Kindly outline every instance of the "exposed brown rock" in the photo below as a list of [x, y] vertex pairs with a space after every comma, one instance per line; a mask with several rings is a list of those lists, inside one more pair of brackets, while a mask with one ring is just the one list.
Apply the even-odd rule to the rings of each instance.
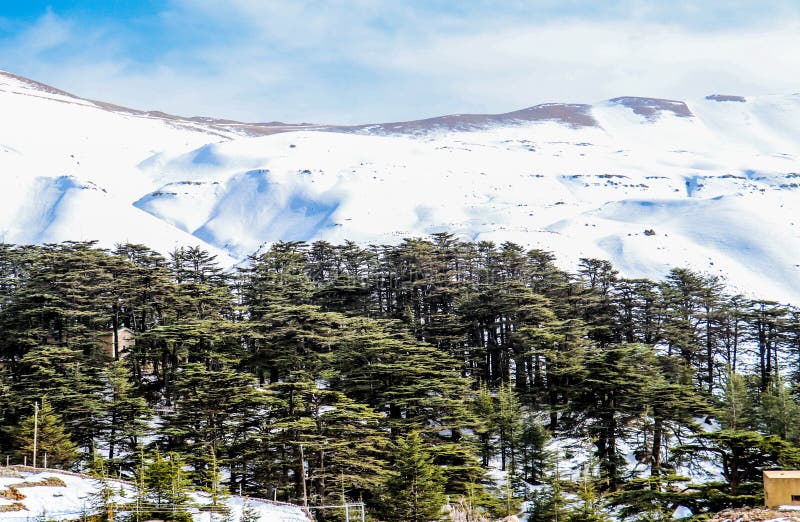
[[49, 476], [37, 481], [26, 481], [14, 484], [9, 486], [9, 488], [32, 487], [66, 487], [66, 484], [61, 478], [53, 476]]
[[0, 512], [13, 512], [24, 511], [28, 509], [24, 504], [17, 502], [7, 505], [0, 505]]
[[705, 97], [705, 99], [714, 101], [723, 102], [746, 102], [746, 100], [743, 96], [729, 95], [713, 94]]
[[618, 104], [632, 109], [634, 113], [644, 116], [648, 121], [654, 121], [659, 118], [662, 112], [670, 112], [679, 117], [692, 117], [693, 113], [689, 109], [683, 101], [671, 100], [653, 98], [631, 97], [619, 97], [609, 100], [611, 103]]
[[7, 500], [18, 501], [24, 499], [25, 495], [20, 492], [15, 486], [7, 486], [7, 489], [0, 491], [0, 498], [3, 498]]
[[533, 106], [528, 108], [501, 114], [457, 114], [412, 121], [352, 126], [331, 126], [320, 130], [381, 134], [422, 134], [432, 131], [442, 130], [449, 131], [471, 131], [484, 129], [496, 125], [517, 125], [529, 122], [546, 121], [554, 121], [574, 127], [600, 126], [591, 114], [591, 106], [583, 104], [571, 104], [550, 103]]

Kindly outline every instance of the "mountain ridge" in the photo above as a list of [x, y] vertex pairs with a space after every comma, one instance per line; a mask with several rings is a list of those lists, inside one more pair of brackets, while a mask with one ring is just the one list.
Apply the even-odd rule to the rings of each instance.
[[[251, 136], [267, 135], [278, 132], [291, 132], [299, 130], [315, 130], [337, 132], [354, 132], [380, 130], [385, 133], [414, 133], [427, 130], [445, 130], [466, 131], [485, 128], [491, 124], [504, 124], [531, 121], [557, 121], [574, 126], [598, 126], [597, 121], [588, 113], [593, 105], [582, 103], [547, 102], [504, 113], [471, 113], [439, 115], [412, 120], [346, 125], [341, 124], [268, 122], [247, 122], [207, 116], [181, 116], [160, 111], [135, 109], [108, 102], [84, 98], [41, 82], [17, 75], [0, 69], [0, 75], [16, 80], [40, 91], [90, 103], [100, 108], [118, 112], [173, 121], [198, 123], [240, 131]], [[636, 113], [651, 115], [663, 110], [672, 111], [677, 114], [691, 116], [683, 101], [656, 98], [624, 96], [611, 99], [606, 101], [629, 107]], [[732, 98], [743, 98], [738, 96], [724, 96]]]

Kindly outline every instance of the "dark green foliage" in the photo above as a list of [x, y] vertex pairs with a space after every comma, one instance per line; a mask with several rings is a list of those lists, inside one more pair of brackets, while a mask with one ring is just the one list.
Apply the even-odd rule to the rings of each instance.
[[741, 485], [739, 492], [735, 495], [730, 493], [729, 485], [725, 482], [708, 482], [701, 484], [692, 484], [687, 486], [681, 504], [697, 514], [692, 520], [704, 520], [710, 515], [724, 509], [742, 507], [754, 507], [763, 506], [763, 485], [759, 482], [750, 482]]
[[716, 512], [724, 508], [763, 505], [763, 488], [761, 483], [762, 471], [766, 469], [797, 469], [800, 464], [800, 449], [773, 435], [767, 436], [750, 431], [722, 430], [717, 432], [698, 434], [693, 443], [680, 446], [675, 450], [677, 456], [691, 457], [699, 455], [715, 459], [720, 465], [725, 482], [714, 482], [703, 484], [694, 484], [686, 488], [689, 493], [681, 504], [691, 508], [694, 513], [707, 512]]
[[[77, 447], [66, 430], [61, 416], [54, 410], [49, 401], [45, 399], [41, 401], [41, 407], [38, 412], [37, 465], [42, 466], [46, 453], [48, 467], [61, 468], [67, 469], [73, 466], [79, 455]], [[26, 455], [29, 462], [33, 466], [33, 460], [35, 416], [32, 415], [23, 419], [15, 431], [14, 436], [16, 459], [20, 463]]]
[[581, 392], [576, 398], [575, 412], [583, 412], [585, 420], [577, 426], [581, 429], [585, 429], [595, 443], [604, 489], [615, 490], [620, 483], [623, 471], [623, 458], [620, 453], [619, 442], [629, 428], [630, 422], [644, 410], [652, 396], [653, 386], [660, 382], [657, 361], [652, 347], [636, 344], [612, 344], [605, 349], [587, 353], [585, 360], [586, 371], [579, 385]]
[[442, 519], [441, 510], [445, 503], [444, 488], [444, 480], [441, 472], [425, 449], [422, 439], [418, 433], [413, 432], [398, 440], [392, 450], [394, 461], [393, 471], [385, 483], [384, 510], [384, 518], [389, 521], [426, 522]]
[[[437, 496], [442, 491], [472, 514], [508, 515], [528, 484], [546, 485], [533, 498], [532, 520], [602, 520], [605, 499], [626, 513], [654, 520], [668, 516], [678, 501], [698, 512], [756, 502], [762, 468], [797, 465], [800, 311], [788, 305], [727, 294], [717, 278], [676, 267], [661, 282], [622, 278], [608, 261], [583, 258], [575, 275], [558, 269], [553, 254], [510, 243], [470, 242], [442, 233], [383, 246], [293, 242], [274, 243], [236, 270], [225, 271], [210, 254], [196, 247], [179, 248], [166, 258], [142, 245], [121, 245], [109, 252], [88, 241], [38, 246], [0, 245], [0, 452], [18, 456], [30, 452], [15, 435], [28, 427], [34, 401], [46, 397], [76, 448], [60, 465], [88, 466], [102, 447], [106, 472], [130, 477], [141, 466], [141, 452], [161, 451], [149, 461], [153, 491], [180, 459], [190, 473], [175, 480], [216, 491], [232, 491], [298, 502], [327, 503], [364, 499], [373, 518], [380, 519], [384, 485], [399, 495], [408, 483], [391, 464], [405, 459], [431, 468]], [[557, 476], [547, 441], [568, 435], [591, 448], [591, 468], [600, 475], [581, 481]], [[687, 484], [674, 474], [681, 465], [696, 464], [704, 457], [718, 460], [727, 480], [720, 484]], [[509, 481], [494, 485], [485, 472], [491, 462], [506, 470]], [[117, 331], [124, 326], [135, 332], [135, 345], [125, 352]], [[634, 475], [625, 447], [638, 461]], [[565, 490], [579, 497], [567, 504]]]
[[108, 516], [109, 508], [116, 493], [109, 480], [109, 470], [105, 460], [99, 455], [95, 454], [91, 464], [90, 474], [96, 482], [96, 491], [90, 495], [92, 508], [98, 513], [103, 521], [108, 521]]
[[247, 499], [242, 506], [242, 513], [239, 519], [239, 522], [260, 522], [260, 515], [256, 509], [252, 505]]
[[496, 405], [491, 419], [498, 436], [501, 461], [501, 470], [508, 470], [511, 477], [516, 478], [519, 466], [520, 438], [522, 431], [522, 422], [523, 414], [522, 407], [515, 393], [509, 385], [502, 385], [497, 392]]
[[752, 383], [748, 383], [748, 379], [744, 376], [731, 372], [727, 375], [718, 416], [723, 428], [730, 430], [747, 430], [753, 427], [755, 419], [756, 411], [751, 392]]
[[177, 454], [171, 453], [165, 457], [158, 451], [152, 459], [144, 463], [138, 472], [138, 478], [139, 494], [146, 510], [139, 515], [144, 519], [144, 517], [157, 518], [164, 520], [177, 520], [182, 521], [186, 519], [186, 509], [189, 499], [187, 492], [188, 481], [183, 467], [184, 463]]
[[415, 431], [422, 433], [438, 463], [445, 466], [449, 490], [463, 492], [465, 482], [478, 480], [483, 473], [478, 465], [471, 439], [464, 432], [476, 423], [469, 406], [471, 396], [467, 381], [458, 374], [456, 361], [431, 347], [410, 338], [396, 322], [384, 322], [365, 319], [349, 321], [347, 330], [341, 337], [342, 345], [333, 353], [332, 362], [331, 385], [358, 401], [385, 415], [384, 425], [389, 429], [393, 437]]
[[101, 437], [108, 446], [108, 467], [112, 470], [121, 470], [132, 471], [135, 466], [135, 456], [141, 447], [141, 440], [147, 433], [148, 428], [147, 421], [150, 415], [150, 409], [144, 399], [137, 395], [128, 377], [128, 371], [123, 363], [116, 361], [109, 366], [104, 373], [105, 381], [107, 385], [104, 396], [105, 400], [99, 405], [103, 412]]
[[798, 420], [800, 416], [800, 405], [795, 400], [790, 390], [781, 376], [777, 374], [769, 383], [767, 389], [760, 397], [760, 406], [756, 415], [759, 419], [757, 423], [766, 433], [778, 436], [782, 439], [795, 444], [800, 443], [800, 424]]
[[93, 439], [100, 434], [101, 401], [100, 368], [87, 368], [84, 356], [78, 350], [64, 346], [55, 346], [44, 344], [32, 347], [20, 360], [18, 366], [20, 377], [18, 382], [12, 384], [12, 399], [21, 411], [30, 411], [34, 402], [46, 396], [47, 400], [58, 413], [76, 442], [81, 446], [91, 450], [93, 445]]
[[550, 438], [550, 433], [535, 419], [531, 417], [527, 417], [523, 422], [522, 429], [519, 440], [519, 458], [522, 463], [522, 478], [526, 481], [532, 484], [542, 484], [549, 469], [549, 463], [552, 457], [546, 447], [547, 442]]
[[264, 403], [264, 394], [253, 388], [253, 378], [229, 369], [210, 370], [200, 363], [186, 363], [177, 372], [175, 380], [175, 397], [176, 411], [167, 416], [163, 424], [161, 446], [167, 450], [180, 454], [193, 467], [198, 485], [203, 485], [208, 482], [206, 475], [213, 473], [217, 462], [212, 462], [212, 457], [223, 462], [235, 462], [241, 441], [253, 436], [258, 425], [257, 413]]
[[530, 499], [530, 506], [527, 512], [529, 522], [552, 522], [558, 520], [566, 520], [567, 514], [566, 506], [567, 502], [560, 485], [556, 479], [545, 488], [536, 490], [532, 495]]
[[[300, 501], [304, 492], [313, 505], [340, 503], [361, 498], [371, 501], [386, 473], [386, 451], [389, 436], [381, 429], [381, 416], [337, 391], [319, 388], [312, 381], [295, 381], [270, 385], [270, 423], [257, 435], [259, 446], [257, 451], [263, 464], [254, 477], [263, 486], [276, 483], [280, 489], [278, 497], [287, 500]], [[296, 479], [290, 482], [285, 479], [291, 474]], [[300, 468], [301, 460], [305, 462], [304, 468]]]
[[685, 505], [695, 502], [694, 491], [688, 484], [690, 478], [672, 475], [658, 475], [643, 479], [639, 478], [631, 480], [618, 491], [609, 496], [609, 502], [612, 507], [619, 508], [620, 515], [624, 517], [636, 517], [641, 520], [656, 521], [666, 521], [672, 519], [672, 514], [679, 505]]

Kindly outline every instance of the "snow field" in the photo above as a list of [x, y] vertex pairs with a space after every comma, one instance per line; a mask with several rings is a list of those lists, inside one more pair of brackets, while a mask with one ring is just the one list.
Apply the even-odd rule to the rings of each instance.
[[283, 240], [353, 240], [364, 244], [391, 243], [447, 230], [469, 240], [510, 241], [555, 252], [563, 268], [573, 269], [581, 256], [610, 259], [625, 276], [659, 278], [671, 267], [682, 266], [724, 277], [733, 290], [786, 302], [800, 300], [800, 224], [794, 213], [800, 202], [800, 95], [748, 97], [745, 101], [689, 100], [685, 114], [662, 108], [648, 115], [637, 114], [629, 102], [610, 101], [593, 104], [591, 112], [598, 125], [576, 127], [552, 121], [500, 125], [470, 132], [433, 131], [411, 136], [302, 130], [249, 138], [210, 122], [178, 120], [112, 107], [57, 93], [0, 72], [0, 241], [31, 243], [97, 239], [103, 247], [126, 241], [146, 244], [164, 253], [183, 245], [201, 245], [229, 267], [268, 242]]

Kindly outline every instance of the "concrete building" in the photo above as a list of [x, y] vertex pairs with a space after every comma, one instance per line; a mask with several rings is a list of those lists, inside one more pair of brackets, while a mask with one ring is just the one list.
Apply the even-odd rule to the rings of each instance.
[[800, 505], [800, 471], [794, 470], [772, 470], [763, 472], [763, 479], [765, 502], [765, 506], [772, 508], [785, 505]]
[[[123, 358], [125, 354], [131, 350], [135, 343], [135, 332], [127, 327], [122, 327], [117, 330], [118, 342], [118, 352], [119, 358]], [[100, 344], [103, 349], [109, 357], [113, 359], [115, 358], [114, 347], [114, 333], [113, 330], [99, 338]]]

